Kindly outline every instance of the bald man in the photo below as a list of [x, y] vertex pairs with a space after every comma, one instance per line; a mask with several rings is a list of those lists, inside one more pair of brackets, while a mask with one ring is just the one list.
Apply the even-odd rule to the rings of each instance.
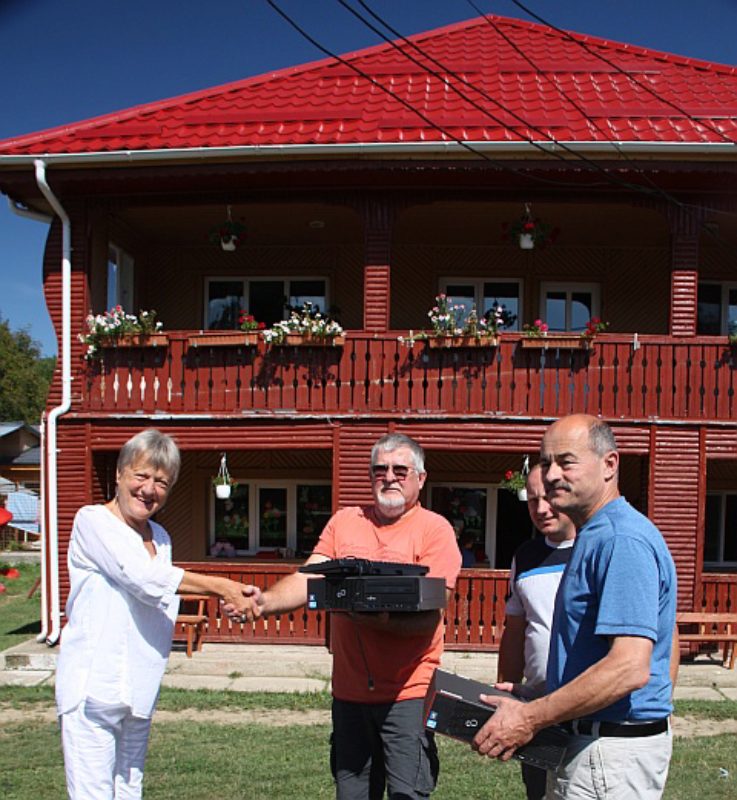
[[543, 437], [540, 460], [546, 495], [553, 508], [571, 518], [577, 529], [576, 543], [559, 588], [555, 606], [545, 696], [525, 704], [512, 699], [493, 700], [498, 709], [473, 740], [480, 754], [506, 760], [539, 730], [554, 723], [564, 723], [573, 738], [560, 769], [549, 772], [546, 797], [573, 800], [595, 797], [611, 800], [655, 800], [662, 797], [671, 756], [672, 670], [671, 654], [676, 608], [676, 575], [672, 557], [658, 529], [620, 496], [618, 485], [619, 456], [612, 431], [603, 421], [589, 415], [570, 415], [551, 425]]

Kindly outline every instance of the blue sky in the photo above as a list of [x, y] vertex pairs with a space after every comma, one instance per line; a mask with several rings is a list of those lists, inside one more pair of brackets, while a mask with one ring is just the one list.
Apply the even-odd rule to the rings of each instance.
[[[7, 138], [322, 58], [322, 54], [292, 29], [264, 0], [124, 0], [0, 0], [0, 138]], [[523, 0], [524, 5], [557, 27], [711, 61], [737, 65], [737, 0]], [[0, 207], [0, 314], [14, 329], [27, 328], [47, 356], [56, 353], [56, 342], [43, 299], [41, 261], [47, 226], [14, 216], [3, 196]], [[380, 39], [342, 7], [337, 0], [275, 0], [316, 39], [334, 52], [342, 53], [381, 43]], [[366, 0], [367, 5], [405, 36], [477, 16], [469, 0]], [[530, 19], [512, 0], [472, 0], [482, 13]], [[357, 0], [349, 0], [360, 11]]]

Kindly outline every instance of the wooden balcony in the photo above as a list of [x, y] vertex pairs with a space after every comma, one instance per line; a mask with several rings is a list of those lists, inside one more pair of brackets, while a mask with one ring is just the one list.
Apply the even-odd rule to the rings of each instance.
[[[497, 650], [504, 622], [504, 605], [508, 587], [508, 570], [471, 569], [462, 571], [445, 616], [445, 645], [449, 650]], [[216, 598], [211, 598], [207, 610], [208, 618], [204, 641], [264, 644], [306, 644], [321, 645], [326, 643], [329, 625], [327, 612], [302, 609], [249, 624], [235, 623], [220, 616], [219, 605]], [[267, 588], [297, 568], [298, 564], [270, 564], [206, 562], [179, 564], [201, 573], [215, 574]], [[182, 640], [185, 634], [183, 630], [177, 630], [174, 639]]]
[[76, 385], [82, 392], [72, 411], [95, 414], [148, 413], [204, 413], [215, 415], [373, 414], [377, 415], [508, 416], [546, 419], [577, 411], [624, 419], [733, 420], [737, 417], [737, 347], [728, 345], [725, 337], [682, 338], [609, 333], [598, 336], [588, 349], [550, 345], [546, 348], [521, 347], [519, 334], [503, 334], [497, 346], [430, 348], [421, 342], [407, 347], [394, 335], [378, 337], [351, 331], [342, 345], [267, 347], [233, 340], [223, 343], [186, 331], [168, 333], [168, 343], [151, 346], [107, 348]]
[[[445, 615], [445, 647], [450, 650], [469, 651], [497, 651], [502, 633], [509, 574], [507, 570], [463, 569], [460, 574]], [[208, 603], [205, 641], [241, 643], [325, 645], [327, 640], [329, 615], [323, 611], [310, 611], [303, 609], [247, 624], [235, 623], [220, 616], [219, 605], [215, 597]], [[298, 565], [286, 563], [277, 564], [240, 562], [218, 562], [206, 561], [179, 565], [201, 573], [215, 574], [266, 588], [296, 569]], [[715, 613], [733, 610], [737, 604], [737, 575], [705, 574], [702, 579], [701, 591], [693, 610]], [[184, 640], [184, 630], [176, 630], [175, 639]]]

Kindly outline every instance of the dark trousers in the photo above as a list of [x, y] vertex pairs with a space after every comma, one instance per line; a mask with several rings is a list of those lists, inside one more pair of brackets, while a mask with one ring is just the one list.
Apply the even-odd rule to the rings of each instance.
[[521, 763], [522, 778], [526, 788], [528, 800], [544, 800], [546, 789], [547, 771], [529, 764]]
[[336, 783], [336, 800], [382, 800], [386, 787], [388, 800], [421, 800], [430, 796], [436, 784], [439, 765], [433, 734], [425, 731], [423, 721], [423, 699], [381, 704], [351, 703], [333, 699], [333, 731], [331, 751], [331, 766]]

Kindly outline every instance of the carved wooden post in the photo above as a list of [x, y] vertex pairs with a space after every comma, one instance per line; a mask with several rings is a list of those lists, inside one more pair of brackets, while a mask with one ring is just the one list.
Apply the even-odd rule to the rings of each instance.
[[392, 230], [395, 214], [395, 208], [391, 202], [382, 198], [366, 198], [361, 204], [364, 216], [365, 236], [364, 298], [364, 330], [376, 333], [384, 333], [390, 328], [390, 257]]
[[704, 216], [700, 210], [690, 208], [686, 210], [668, 205], [666, 216], [669, 221], [672, 237], [671, 264], [670, 335], [688, 337], [696, 335], [697, 325], [697, 309], [699, 238]]
[[702, 512], [706, 491], [706, 469], [705, 436], [697, 428], [653, 426], [651, 432], [648, 516], [662, 533], [675, 561], [678, 577], [678, 601], [680, 610], [691, 610], [701, 579], [703, 559], [700, 549], [703, 545], [703, 516]]

